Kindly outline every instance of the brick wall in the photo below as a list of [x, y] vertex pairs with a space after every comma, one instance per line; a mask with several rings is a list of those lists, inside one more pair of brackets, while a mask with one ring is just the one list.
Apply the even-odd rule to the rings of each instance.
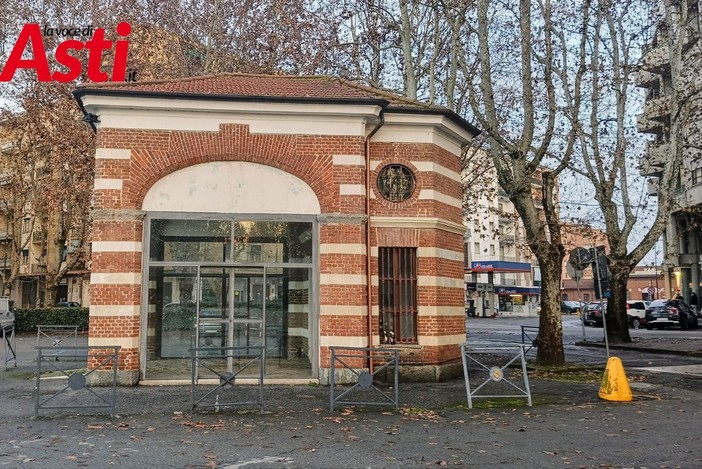
[[[310, 186], [317, 196], [321, 209], [319, 228], [319, 314], [319, 364], [323, 369], [329, 365], [328, 346], [368, 346], [366, 284], [364, 141], [361, 137], [347, 136], [271, 135], [250, 134], [247, 125], [223, 124], [218, 132], [165, 131], [102, 129], [98, 132], [98, 150], [96, 158], [95, 219], [93, 226], [93, 240], [103, 242], [103, 248], [93, 252], [93, 284], [91, 291], [91, 343], [107, 338], [119, 339], [129, 346], [142, 333], [139, 319], [129, 307], [120, 314], [119, 306], [140, 305], [142, 279], [142, 201], [151, 186], [166, 175], [191, 165], [215, 161], [245, 161], [272, 166], [300, 178]], [[420, 248], [418, 262], [419, 344], [403, 352], [403, 359], [416, 364], [437, 364], [459, 357], [458, 343], [464, 338], [463, 303], [463, 282], [461, 216], [460, 162], [458, 157], [436, 145], [412, 143], [373, 143], [371, 147], [372, 173], [371, 216], [388, 222], [389, 217], [420, 218], [424, 224], [416, 229], [406, 225], [377, 227], [371, 230], [372, 246], [407, 246]], [[409, 201], [398, 203], [385, 201], [374, 188], [379, 171], [388, 163], [401, 163], [413, 170], [417, 186]], [[130, 346], [121, 351], [121, 365], [134, 370], [139, 368], [138, 349]], [[377, 305], [377, 248], [372, 255], [372, 301]], [[373, 313], [373, 344], [378, 345], [378, 318], [376, 307]], [[291, 338], [289, 346], [299, 348], [308, 345], [308, 337]], [[450, 224], [452, 229], [428, 226], [425, 222], [438, 219]], [[129, 251], [129, 242], [138, 243]]]

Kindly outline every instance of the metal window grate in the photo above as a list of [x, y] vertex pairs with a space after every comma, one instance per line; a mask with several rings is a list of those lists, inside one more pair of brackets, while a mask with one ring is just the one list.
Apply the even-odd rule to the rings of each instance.
[[379, 298], [380, 320], [380, 336], [382, 344], [412, 344], [417, 343], [417, 265], [416, 248], [398, 247], [380, 247], [379, 252]]

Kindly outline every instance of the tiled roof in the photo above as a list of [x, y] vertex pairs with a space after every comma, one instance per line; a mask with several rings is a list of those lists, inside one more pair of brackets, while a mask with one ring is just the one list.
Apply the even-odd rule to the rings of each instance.
[[158, 93], [250, 97], [273, 98], [331, 99], [344, 99], [353, 100], [378, 99], [388, 101], [391, 108], [444, 109], [439, 107], [411, 100], [391, 92], [362, 85], [341, 78], [329, 76], [303, 76], [224, 73], [223, 74], [172, 79], [129, 82], [114, 82], [92, 83], [81, 85], [78, 90], [108, 90], [144, 93]]
[[271, 100], [332, 101], [356, 101], [381, 100], [387, 103], [384, 107], [389, 111], [429, 113], [443, 114], [475, 135], [481, 132], [456, 113], [443, 107], [412, 100], [392, 92], [359, 84], [342, 78], [331, 76], [305, 76], [226, 73], [222, 74], [172, 79], [128, 82], [113, 82], [91, 83], [81, 85], [74, 93], [79, 102], [82, 95], [107, 93], [112, 94], [130, 94], [168, 97], [170, 95], [186, 96], [191, 95], [198, 98]]

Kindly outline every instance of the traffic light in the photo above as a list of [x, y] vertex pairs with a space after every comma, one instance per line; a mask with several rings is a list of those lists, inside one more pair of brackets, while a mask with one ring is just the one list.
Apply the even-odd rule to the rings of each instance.
[[592, 262], [595, 295], [596, 299], [609, 298], [610, 294], [608, 268], [609, 261], [605, 253], [605, 246], [598, 246], [596, 249], [596, 253], [592, 253], [597, 256], [597, 262]]

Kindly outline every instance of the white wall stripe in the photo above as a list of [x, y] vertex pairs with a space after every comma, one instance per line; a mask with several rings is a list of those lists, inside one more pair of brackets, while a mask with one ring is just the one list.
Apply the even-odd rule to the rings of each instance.
[[466, 342], [466, 334], [455, 334], [457, 335], [433, 336], [419, 336], [418, 339], [419, 345], [424, 346], [435, 346], [454, 345], [458, 345], [462, 344]]
[[465, 310], [463, 306], [421, 306], [421, 304], [418, 308], [418, 316], [459, 316], [463, 317], [465, 314]]
[[288, 304], [288, 308], [287, 308], [289, 313], [300, 313], [309, 314], [310, 310], [310, 309], [309, 305], [305, 304]]
[[365, 190], [365, 186], [361, 184], [340, 184], [340, 195], [344, 196], [345, 195], [357, 195], [364, 196], [366, 192]]
[[320, 255], [331, 254], [366, 255], [366, 249], [364, 244], [321, 244], [319, 248]]
[[133, 241], [94, 241], [92, 244], [92, 252], [142, 252], [142, 243]]
[[115, 316], [136, 317], [140, 316], [140, 305], [90, 305], [90, 316]]
[[[418, 308], [418, 314], [421, 316], [464, 316], [465, 312], [464, 307], [460, 306], [421, 306], [421, 304]], [[377, 304], [372, 307], [372, 314], [377, 317], [379, 313], [379, 308]]]
[[101, 148], [97, 148], [95, 158], [98, 159], [130, 159], [131, 155], [131, 150], [127, 149]]
[[[453, 251], [441, 248], [431, 247], [417, 247], [417, 256], [421, 258], [440, 258], [455, 261], [463, 262], [463, 252]], [[371, 247], [371, 257], [378, 257], [378, 247]]]
[[134, 349], [139, 347], [139, 337], [116, 338], [112, 337], [88, 337], [88, 346], [120, 346], [124, 349]]
[[332, 316], [366, 316], [367, 306], [349, 305], [320, 305], [320, 315], [323, 316], [327, 315]]
[[365, 347], [367, 343], [367, 337], [342, 336], [320, 336], [320, 346], [331, 347], [329, 346], [350, 347]]
[[418, 199], [423, 200], [435, 200], [458, 208], [462, 208], [462, 202], [460, 199], [449, 196], [435, 190], [431, 189], [424, 189], [420, 191]]
[[310, 336], [310, 330], [305, 328], [294, 328], [290, 327], [292, 328], [288, 328], [288, 336], [291, 337], [295, 336], [296, 337], [305, 337], [309, 338]]
[[123, 186], [123, 180], [121, 179], [99, 178], [94, 179], [94, 190], [121, 190]]
[[466, 227], [462, 224], [438, 218], [422, 217], [402, 217], [380, 216], [371, 216], [371, 227], [397, 228], [432, 229], [437, 229], [457, 234], [464, 235], [466, 231]]
[[90, 283], [94, 285], [99, 284], [120, 284], [141, 285], [141, 273], [91, 273], [90, 279]]
[[410, 161], [419, 171], [426, 172], [435, 172], [458, 182], [461, 182], [460, 174], [445, 167], [434, 162], [428, 161]]
[[[419, 275], [417, 278], [417, 287], [440, 287], [465, 289], [464, 280], [463, 278], [458, 279], [449, 277]], [[377, 285], [379, 281], [378, 275], [372, 275], [371, 280], [373, 285]]]
[[338, 274], [320, 274], [320, 285], [366, 285], [366, 275]]
[[417, 283], [418, 287], [436, 287], [459, 288], [463, 291], [465, 287], [463, 278], [458, 279], [454, 278], [438, 276], [425, 276], [419, 275], [417, 278]]
[[364, 157], [361, 155], [333, 155], [333, 165], [342, 166], [340, 165], [361, 166], [365, 165]]

